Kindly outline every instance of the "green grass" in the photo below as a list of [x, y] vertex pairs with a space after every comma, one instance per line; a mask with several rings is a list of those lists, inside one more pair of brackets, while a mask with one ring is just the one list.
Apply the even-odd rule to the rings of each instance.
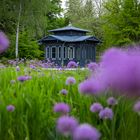
[[[100, 120], [97, 114], [91, 113], [89, 109], [91, 104], [94, 102], [98, 102], [102, 103], [106, 107], [107, 105], [106, 100], [111, 93], [97, 97], [86, 97], [79, 94], [78, 89], [78, 84], [86, 78], [89, 74], [89, 72], [85, 70], [83, 71], [79, 70], [73, 71], [52, 71], [42, 70], [39, 72], [22, 67], [20, 71], [16, 73], [15, 68], [9, 67], [8, 68], [0, 69], [0, 140], [68, 140], [71, 138], [65, 138], [56, 132], [55, 126], [57, 118], [60, 116], [53, 112], [53, 105], [57, 102], [64, 102], [70, 105], [71, 109], [70, 115], [74, 116], [78, 119], [80, 123], [89, 123], [95, 127], [102, 133], [101, 140], [140, 140], [140, 132], [139, 134], [140, 126], [140, 118], [137, 114], [132, 111], [134, 102], [132, 99], [127, 99], [123, 97], [117, 97], [119, 101], [118, 105], [113, 108], [114, 113], [114, 117], [112, 121], [104, 121]], [[65, 81], [68, 76], [72, 76], [76, 78], [77, 84], [72, 86], [66, 86]], [[17, 81], [17, 77], [21, 75], [25, 75], [25, 73], [31, 75], [32, 79], [28, 81], [22, 82]], [[8, 112], [5, 107], [10, 104], [13, 104], [16, 108], [14, 112]], [[69, 93], [65, 96], [60, 94], [59, 91], [64, 88], [67, 89]], [[14, 85], [9, 82], [14, 79], [16, 82]]]

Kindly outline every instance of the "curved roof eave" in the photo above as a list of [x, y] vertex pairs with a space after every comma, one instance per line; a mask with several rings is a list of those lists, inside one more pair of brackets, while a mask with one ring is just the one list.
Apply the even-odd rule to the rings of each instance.
[[47, 36], [47, 37], [42, 39], [41, 41], [43, 42], [50, 41], [58, 40], [64, 42], [78, 42], [87, 41], [91, 41], [100, 43], [101, 41], [96, 38], [97, 37], [91, 36], [63, 36], [49, 35], [51, 36]]

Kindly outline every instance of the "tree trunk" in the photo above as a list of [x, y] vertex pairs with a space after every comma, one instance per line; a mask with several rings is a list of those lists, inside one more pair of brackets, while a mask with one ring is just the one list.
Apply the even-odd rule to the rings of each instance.
[[19, 34], [19, 27], [20, 23], [21, 11], [22, 11], [21, 6], [21, 0], [20, 3], [19, 11], [18, 20], [16, 33], [16, 47], [15, 51], [16, 59], [18, 59], [18, 48]]

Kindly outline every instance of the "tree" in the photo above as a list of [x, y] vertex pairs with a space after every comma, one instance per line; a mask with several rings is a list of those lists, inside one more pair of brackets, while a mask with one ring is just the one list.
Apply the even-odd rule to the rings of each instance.
[[92, 0], [86, 0], [82, 3], [80, 0], [76, 1], [78, 0], [69, 0], [67, 13], [66, 16], [68, 17], [69, 21], [70, 21], [76, 26], [90, 30], [92, 32], [89, 34], [94, 35], [101, 39], [102, 37], [101, 21], [96, 11], [95, 2]]
[[[62, 18], [60, 18], [60, 14], [62, 10], [60, 6], [61, 2], [61, 0], [39, 0], [41, 1], [35, 0], [11, 0], [13, 1], [6, 0], [2, 0], [0, 6], [0, 29], [7, 33], [11, 41], [11, 52], [15, 51], [15, 49], [13, 46], [16, 37], [15, 36], [15, 32], [17, 36], [16, 42], [17, 42], [16, 48], [17, 48], [16, 52], [18, 52], [18, 34], [22, 34], [22, 32], [28, 32], [28, 36], [32, 38], [37, 40], [44, 35], [46, 35], [48, 30], [56, 27], [63, 26], [64, 23], [65, 25], [65, 20]], [[11, 57], [9, 50], [5, 55]], [[9, 54], [9, 55], [7, 54], [8, 52]], [[17, 53], [16, 56], [18, 55]]]
[[113, 0], [109, 1], [109, 0], [105, 3], [105, 11], [103, 15], [102, 16], [102, 20], [104, 21], [104, 25], [103, 23], [102, 27], [104, 31], [104, 39], [105, 43], [104, 45], [109, 47], [110, 46], [114, 45], [121, 46], [131, 44], [139, 41], [140, 39], [140, 3], [138, 3], [138, 0], [121, 0], [123, 1], [117, 0]]

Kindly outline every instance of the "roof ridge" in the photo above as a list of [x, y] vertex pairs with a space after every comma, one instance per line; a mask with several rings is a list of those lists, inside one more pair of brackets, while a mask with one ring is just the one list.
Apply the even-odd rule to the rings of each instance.
[[50, 30], [48, 31], [51, 32], [63, 31], [68, 30], [73, 30], [83, 32], [89, 32], [89, 30], [83, 29], [77, 27], [71, 26], [73, 25], [69, 25], [61, 28]]

